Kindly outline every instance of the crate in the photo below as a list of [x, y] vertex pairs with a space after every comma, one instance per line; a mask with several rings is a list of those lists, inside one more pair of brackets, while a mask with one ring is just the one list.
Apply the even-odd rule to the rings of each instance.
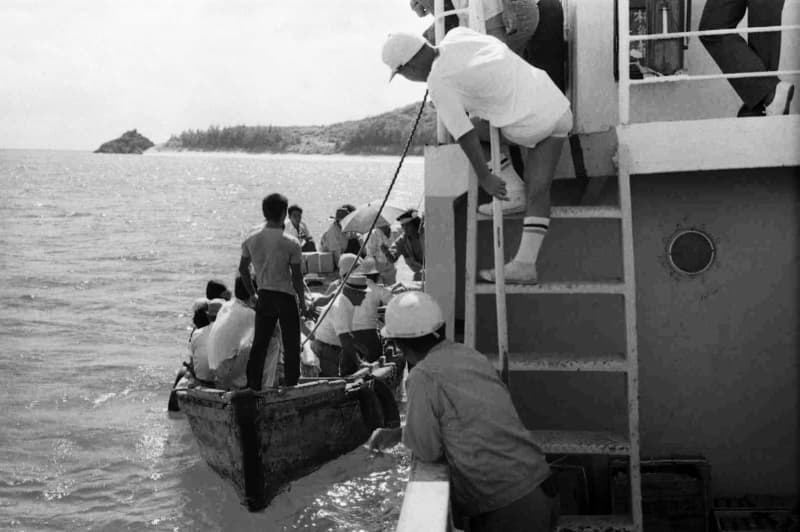
[[301, 263], [302, 267], [302, 273], [306, 274], [310, 273], [315, 274], [323, 274], [335, 272], [334, 254], [330, 252], [304, 252], [302, 255], [302, 259]]
[[[703, 457], [671, 457], [642, 460], [641, 465], [642, 507], [643, 516], [647, 529], [700, 532], [708, 530], [710, 511], [710, 466]], [[612, 513], [630, 513], [630, 490], [627, 461], [614, 458], [610, 463]]]

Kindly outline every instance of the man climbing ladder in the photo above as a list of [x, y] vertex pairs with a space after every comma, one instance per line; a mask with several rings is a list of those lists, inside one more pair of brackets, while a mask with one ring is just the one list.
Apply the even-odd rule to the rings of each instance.
[[[469, 160], [482, 187], [491, 195], [505, 201], [503, 212], [525, 212], [523, 236], [515, 257], [504, 268], [506, 282], [517, 284], [537, 284], [536, 259], [549, 226], [550, 206], [550, 187], [564, 141], [572, 127], [572, 115], [569, 102], [545, 72], [528, 64], [500, 41], [467, 28], [453, 28], [435, 48], [420, 36], [408, 33], [391, 34], [383, 46], [383, 61], [392, 69], [392, 76], [399, 73], [411, 81], [426, 82], [440, 118], [451, 135], [456, 139]], [[527, 148], [523, 183], [513, 171], [503, 172], [504, 179], [489, 170], [481, 145], [481, 130], [486, 129], [486, 124], [470, 121], [467, 113], [475, 119], [480, 117], [499, 130], [505, 142]], [[495, 282], [495, 270], [482, 270], [479, 275], [483, 280]]]

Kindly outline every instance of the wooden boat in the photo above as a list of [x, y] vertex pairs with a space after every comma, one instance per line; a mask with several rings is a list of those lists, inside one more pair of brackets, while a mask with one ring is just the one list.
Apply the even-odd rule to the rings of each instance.
[[402, 377], [396, 363], [377, 362], [348, 378], [304, 379], [296, 386], [268, 389], [257, 393], [251, 390], [226, 391], [200, 386], [189, 386], [175, 391], [180, 410], [186, 414], [203, 458], [216, 473], [233, 484], [243, 504], [251, 511], [262, 510], [289, 481], [302, 477], [328, 461], [365, 443], [374, 428], [399, 426], [400, 420], [394, 394]]

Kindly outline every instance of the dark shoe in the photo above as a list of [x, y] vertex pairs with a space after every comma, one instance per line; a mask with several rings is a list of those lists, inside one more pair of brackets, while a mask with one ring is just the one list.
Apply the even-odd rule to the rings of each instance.
[[750, 109], [746, 105], [742, 105], [737, 113], [737, 117], [756, 117], [765, 116], [765, 108], [763, 104], [757, 104], [755, 108]]

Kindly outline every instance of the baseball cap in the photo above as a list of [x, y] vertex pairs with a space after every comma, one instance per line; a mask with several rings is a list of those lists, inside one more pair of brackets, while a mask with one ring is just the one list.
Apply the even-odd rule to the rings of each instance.
[[427, 42], [421, 35], [404, 32], [389, 34], [382, 50], [382, 60], [391, 70], [390, 81], [402, 66], [412, 59]]

